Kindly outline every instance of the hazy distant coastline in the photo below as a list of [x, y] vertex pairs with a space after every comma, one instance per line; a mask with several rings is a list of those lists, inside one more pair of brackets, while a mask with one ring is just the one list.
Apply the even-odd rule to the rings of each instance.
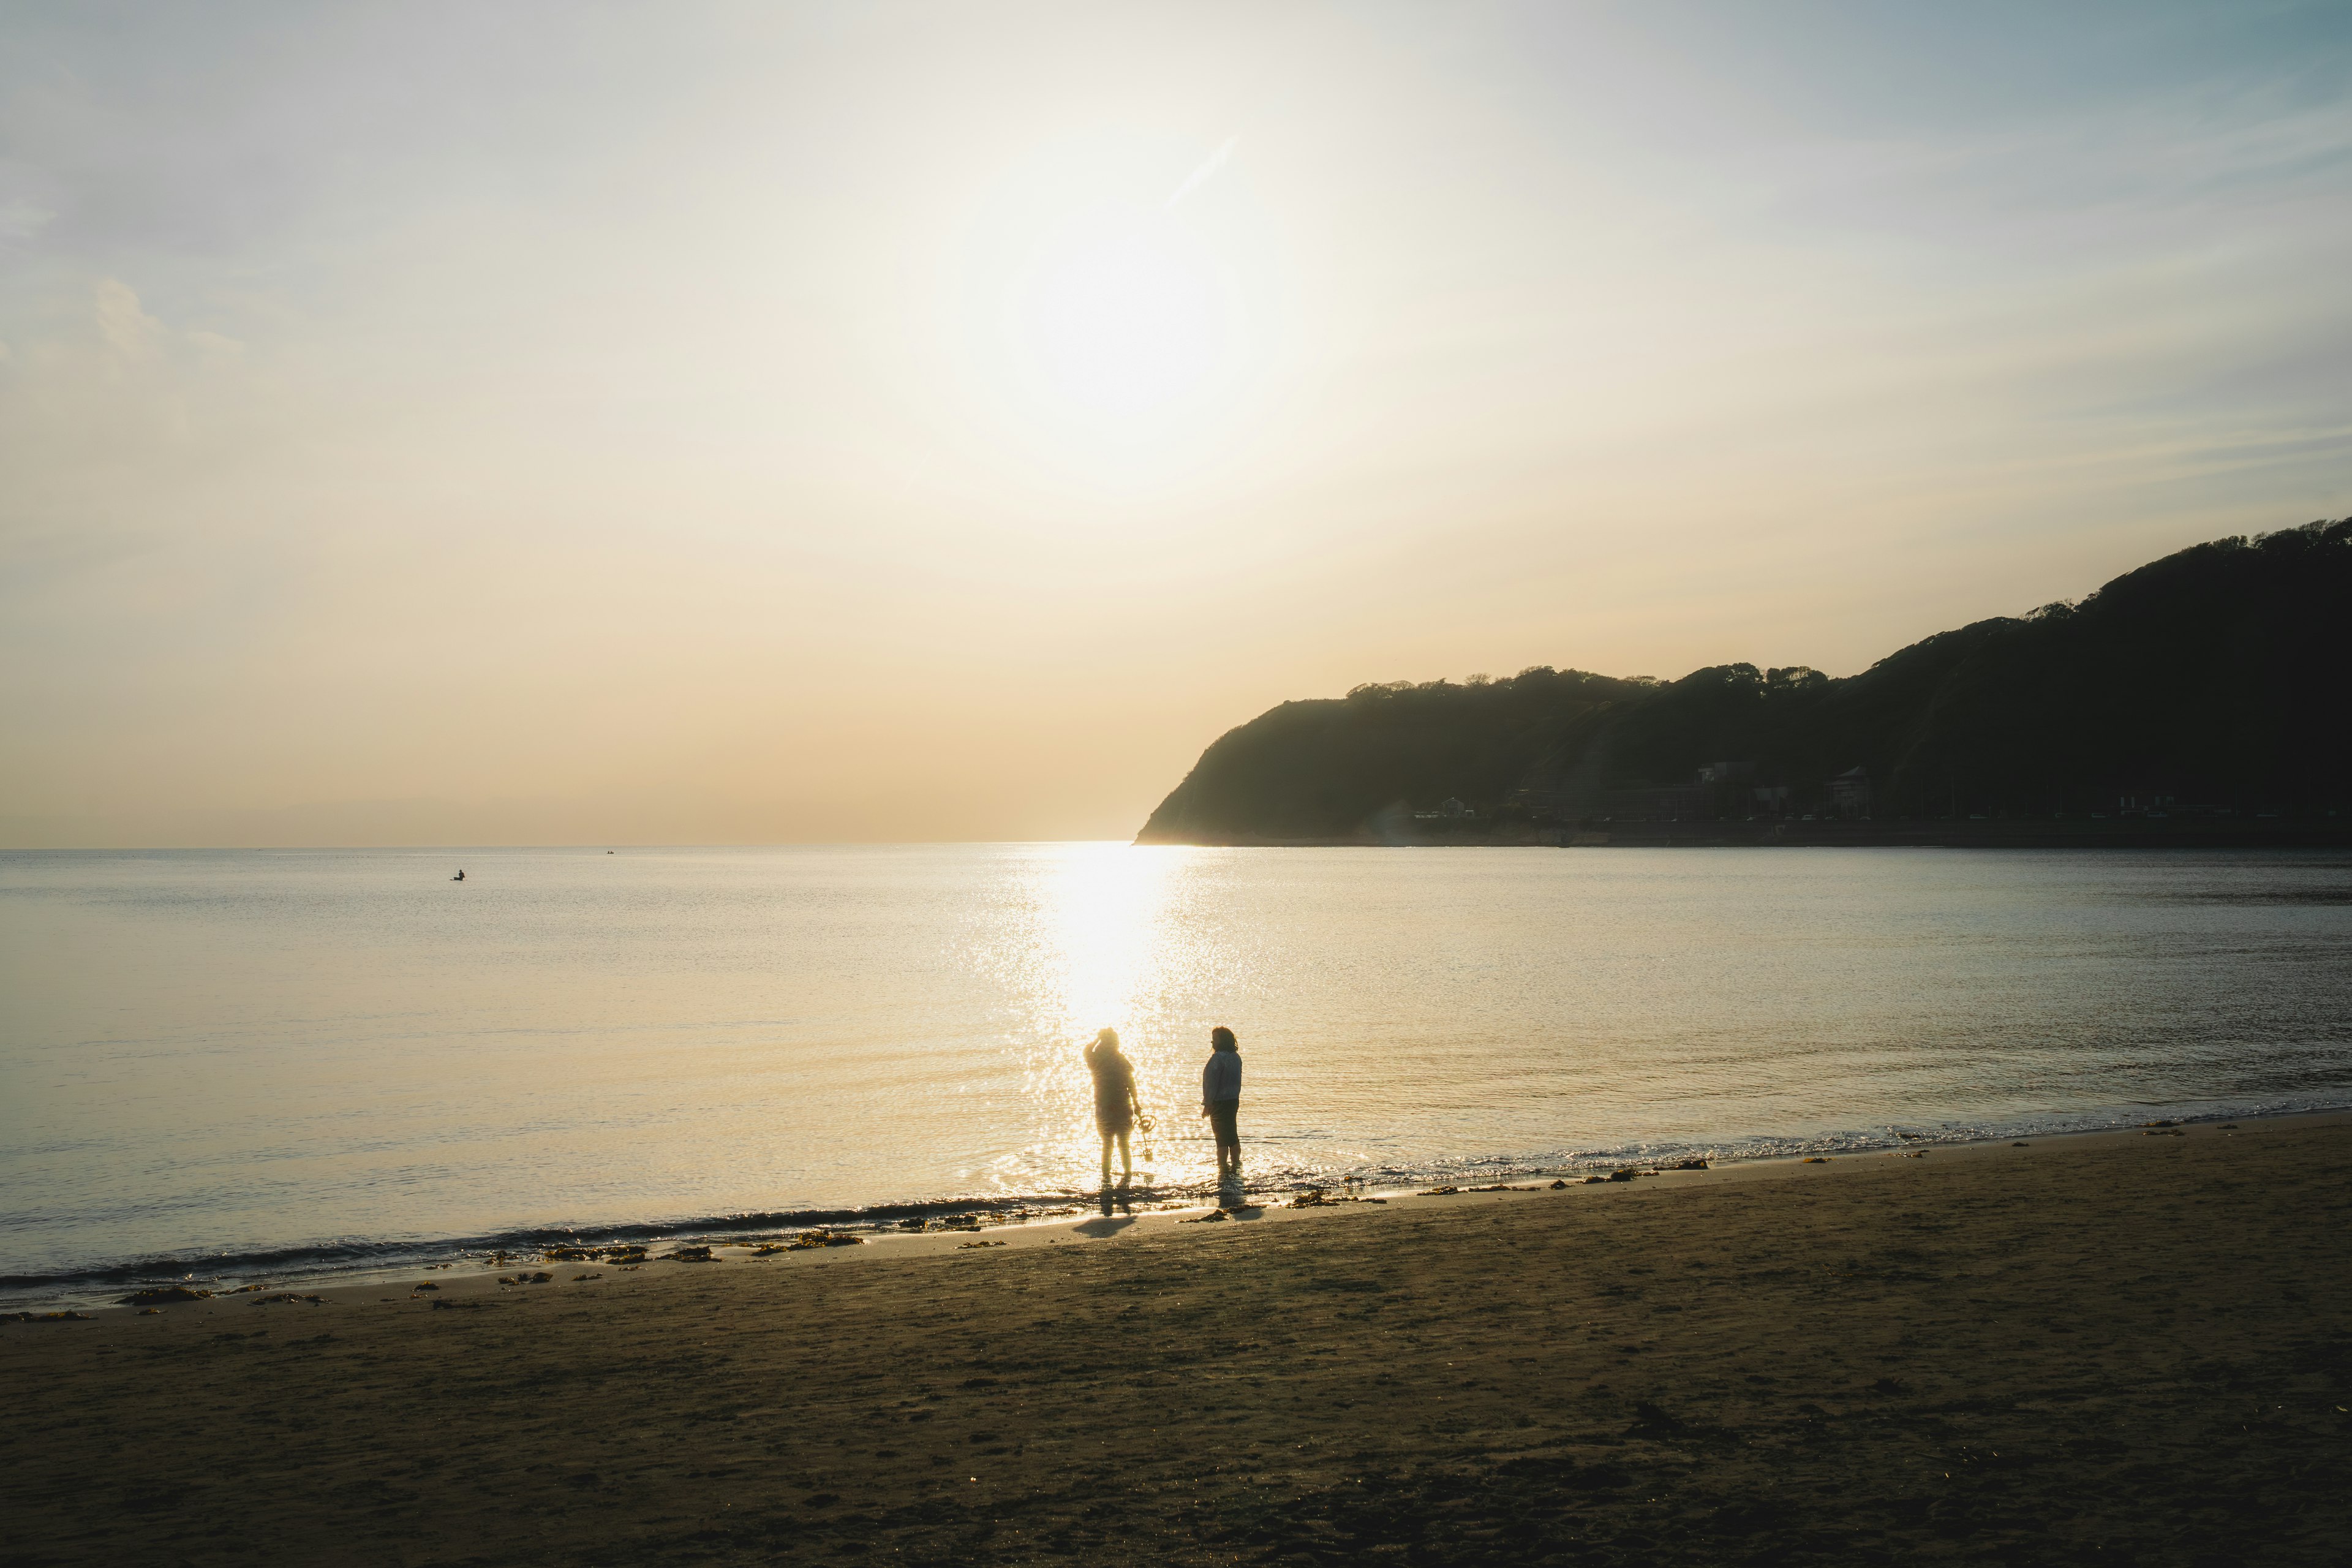
[[1569, 847], [1572, 848], [1838, 847], [2253, 850], [2352, 848], [2352, 823], [2340, 816], [2255, 821], [2192, 819], [2178, 821], [2001, 818], [1976, 819], [1804, 820], [1797, 817], [1747, 820], [1625, 821], [1598, 820], [1577, 824], [1465, 818], [1458, 822], [1376, 818], [1354, 836], [1328, 837], [1199, 837], [1172, 841], [1199, 847], [1277, 848], [1382, 847]]
[[1508, 679], [1362, 685], [1341, 699], [1286, 702], [1219, 738], [1149, 819], [1137, 842], [1213, 845], [1639, 844], [2267, 847], [2352, 843], [2352, 695], [2338, 677], [2341, 609], [2352, 601], [2352, 518], [2191, 547], [2119, 577], [2088, 597], [1937, 634], [1843, 679], [1802, 667], [1710, 666], [1672, 682], [1534, 667]]

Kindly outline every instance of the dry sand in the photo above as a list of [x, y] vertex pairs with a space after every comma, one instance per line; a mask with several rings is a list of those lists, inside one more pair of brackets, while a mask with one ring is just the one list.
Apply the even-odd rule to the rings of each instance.
[[0, 1329], [11, 1411], [0, 1459], [0, 1563], [1703, 1563], [1852, 1562], [2341, 1563], [2352, 1519], [2352, 1122], [2324, 1118], [2132, 1135], [1687, 1173], [1540, 1194], [1474, 1194], [1185, 1226], [1166, 1215], [991, 1233], [1002, 1248], [937, 1238], [635, 1271], [551, 1266], [554, 1283], [512, 1287], [439, 1277], [449, 1309], [382, 1287], [268, 1306], [239, 1300]]

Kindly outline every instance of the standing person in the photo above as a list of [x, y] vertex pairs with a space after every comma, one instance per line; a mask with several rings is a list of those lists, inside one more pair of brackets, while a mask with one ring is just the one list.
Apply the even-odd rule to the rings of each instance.
[[1236, 1123], [1242, 1080], [1242, 1063], [1234, 1033], [1222, 1025], [1212, 1030], [1213, 1051], [1202, 1073], [1202, 1114], [1210, 1118], [1215, 1140], [1220, 1184], [1229, 1180], [1238, 1183], [1241, 1175], [1241, 1150]]
[[1115, 1029], [1104, 1028], [1083, 1054], [1093, 1080], [1097, 1123], [1102, 1141], [1102, 1182], [1109, 1186], [1112, 1146], [1115, 1140], [1120, 1159], [1122, 1185], [1133, 1180], [1129, 1134], [1140, 1111], [1131, 1063], [1122, 1054]]

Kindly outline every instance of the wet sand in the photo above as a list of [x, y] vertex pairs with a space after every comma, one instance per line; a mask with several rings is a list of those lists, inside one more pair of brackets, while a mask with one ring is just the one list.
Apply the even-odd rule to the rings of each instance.
[[1695, 1173], [1528, 1194], [1472, 1194], [1196, 1224], [1165, 1214], [960, 1236], [637, 1268], [547, 1264], [545, 1285], [436, 1276], [434, 1293], [371, 1287], [258, 1305], [250, 1298], [0, 1328], [11, 1415], [0, 1445], [1, 1563], [849, 1562], [1259, 1563], [2340, 1563], [2352, 1511], [2352, 1121], [2311, 1119]]

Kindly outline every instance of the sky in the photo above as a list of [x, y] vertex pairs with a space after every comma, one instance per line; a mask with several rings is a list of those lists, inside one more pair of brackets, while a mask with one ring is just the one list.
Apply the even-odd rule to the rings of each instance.
[[1933, 631], [2069, 597], [2187, 543], [2352, 513], [2352, 13], [2332, 4], [503, 4], [129, 5], [21, 2], [0, 13], [0, 846], [722, 843], [1127, 837], [1216, 736], [1281, 700], [1540, 665], [1667, 678], [1732, 660], [1850, 673]]

